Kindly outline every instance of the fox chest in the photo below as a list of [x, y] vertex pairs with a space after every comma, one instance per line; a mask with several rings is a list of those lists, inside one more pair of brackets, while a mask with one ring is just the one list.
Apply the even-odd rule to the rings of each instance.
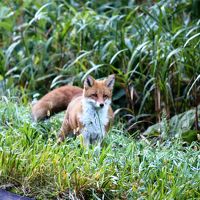
[[90, 109], [88, 109], [83, 112], [81, 118], [80, 116], [80, 121], [82, 125], [81, 133], [86, 140], [90, 141], [90, 143], [93, 143], [97, 141], [101, 141], [103, 138], [105, 134], [105, 127], [108, 123], [109, 121], [108, 117], [108, 113], [107, 109], [103, 109], [98, 111]]

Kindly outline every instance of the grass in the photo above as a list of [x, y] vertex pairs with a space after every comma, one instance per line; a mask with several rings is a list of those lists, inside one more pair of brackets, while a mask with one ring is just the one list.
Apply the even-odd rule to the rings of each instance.
[[[157, 137], [155, 142], [144, 140], [135, 140], [126, 133], [124, 127], [134, 136], [140, 137], [138, 130], [143, 131], [150, 125], [164, 118], [167, 124], [167, 120], [173, 116], [198, 106], [200, 97], [200, 51], [199, 1], [191, 0], [163, 0], [153, 1], [149, 0], [144, 3], [140, 1], [96, 1], [67, 1], [63, 0], [51, 1], [47, 0], [21, 1], [6, 0], [0, 2], [0, 94], [1, 98], [0, 103], [0, 186], [10, 189], [14, 192], [42, 199], [137, 199], [198, 199], [200, 195], [200, 174], [199, 143], [193, 143], [186, 145], [178, 139], [166, 138], [161, 143]], [[81, 85], [81, 81], [88, 74], [92, 74], [97, 78], [106, 76], [112, 73], [116, 73], [116, 81], [113, 99], [115, 109], [124, 116], [126, 123], [117, 123], [105, 139], [101, 153], [98, 157], [92, 148], [87, 151], [82, 148], [79, 141], [71, 139], [58, 146], [56, 142], [56, 136], [61, 124], [63, 114], [58, 115], [43, 123], [35, 124], [31, 121], [29, 101], [45, 93], [51, 89], [67, 84]], [[198, 133], [198, 119], [194, 125]], [[170, 132], [167, 125], [166, 132]]]
[[63, 117], [63, 113], [53, 117], [48, 121], [35, 124], [31, 121], [29, 106], [23, 104], [14, 98], [5, 98], [1, 98], [0, 105], [0, 186], [9, 186], [13, 192], [23, 195], [34, 197], [37, 199], [71, 199], [75, 198], [86, 199], [198, 199], [200, 195], [200, 151], [199, 144], [193, 143], [189, 146], [184, 147], [182, 142], [170, 140], [163, 143], [158, 142], [154, 145], [141, 140], [134, 140], [125, 134], [121, 125], [114, 126], [104, 142], [100, 156], [96, 155], [93, 148], [86, 151], [80, 144], [79, 139], [70, 139], [59, 146], [56, 143], [56, 134], [59, 129]]
[[163, 109], [169, 118], [188, 109], [198, 101], [196, 95], [198, 90], [200, 67], [200, 33], [199, 18], [194, 14], [194, 10], [198, 11], [199, 1], [185, 0], [154, 1], [150, 0], [140, 4], [133, 0], [125, 1], [115, 0], [109, 2], [96, 0], [90, 1], [69, 1], [62, 0], [52, 1], [47, 0], [21, 1], [8, 0], [0, 2], [0, 81], [4, 82], [5, 88], [16, 87], [25, 89], [32, 93], [36, 91], [42, 94], [46, 93], [49, 89], [72, 83], [76, 85], [81, 85], [81, 81], [86, 74], [92, 74], [97, 78], [116, 73], [116, 89], [114, 93], [115, 108], [123, 108], [129, 115], [129, 126], [135, 128], [134, 123], [139, 124], [143, 127], [161, 120]]

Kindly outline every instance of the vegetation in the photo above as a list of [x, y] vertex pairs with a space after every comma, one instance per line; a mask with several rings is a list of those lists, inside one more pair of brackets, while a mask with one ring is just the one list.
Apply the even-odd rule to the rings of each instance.
[[144, 140], [140, 141], [136, 141], [124, 135], [123, 129], [115, 126], [105, 140], [103, 146], [102, 151], [99, 156], [95, 153], [93, 149], [86, 150], [80, 147], [80, 143], [78, 139], [75, 140], [71, 139], [60, 146], [55, 143], [56, 132], [60, 127], [63, 114], [41, 124], [33, 124], [30, 118], [29, 109], [12, 102], [15, 102], [10, 100], [0, 102], [0, 119], [2, 119], [0, 126], [0, 185], [5, 187], [12, 187], [12, 191], [29, 196], [33, 196], [37, 199], [72, 199], [76, 198], [85, 199], [197, 199], [200, 194], [200, 182], [199, 169], [200, 165], [199, 152], [199, 146], [195, 143], [188, 147], [183, 147], [181, 142], [176, 140], [163, 143], [158, 143], [154, 146], [149, 144]]
[[[197, 141], [199, 137], [199, 114], [198, 105], [200, 101], [200, 39], [199, 0], [190, 0], [126, 1], [122, 0], [108, 1], [104, 0], [98, 1], [49, 0], [21, 1], [6, 0], [0, 2], [0, 144], [0, 186], [4, 185], [7, 189], [10, 183], [13, 191], [35, 197], [39, 199], [64, 199], [76, 197], [86, 199], [196, 199], [200, 196], [199, 179], [199, 142], [193, 142], [189, 137], [189, 144], [183, 143], [180, 137], [175, 138], [176, 132], [183, 132], [185, 137], [192, 133]], [[95, 155], [93, 149], [86, 151], [81, 147], [78, 140], [67, 141], [61, 146], [55, 145], [55, 137], [63, 117], [62, 114], [40, 124], [33, 124], [30, 118], [30, 109], [29, 102], [35, 98], [39, 98], [49, 90], [65, 84], [80, 85], [85, 76], [91, 74], [97, 78], [106, 76], [113, 73], [117, 74], [113, 102], [113, 106], [120, 117], [105, 141], [100, 156]], [[160, 127], [150, 135], [140, 135], [148, 127], [157, 122], [162, 123]], [[193, 108], [197, 108], [191, 112], [193, 121], [185, 120], [184, 112]], [[179, 131], [177, 127], [184, 128], [180, 121], [191, 123], [186, 131]], [[176, 121], [169, 121], [170, 117]]]
[[[36, 1], [7, 1], [1, 2], [0, 19], [1, 46], [0, 55], [1, 77], [4, 81], [5, 87], [9, 88], [13, 85], [42, 93], [47, 92], [51, 88], [70, 83], [80, 84], [80, 80], [90, 73], [97, 77], [101, 77], [113, 73], [117, 75], [116, 91], [114, 98], [116, 106], [127, 108], [131, 117], [131, 124], [141, 118], [148, 124], [155, 121], [160, 121], [163, 108], [167, 113], [168, 117], [183, 111], [196, 102], [196, 92], [199, 81], [200, 63], [200, 46], [199, 19], [194, 17], [192, 0], [168, 1], [160, 1], [154, 4], [149, 1], [145, 4], [136, 4], [131, 1], [127, 4], [123, 1], [114, 1], [109, 3], [94, 1], [84, 1], [70, 2], [62, 0], [56, 1], [40, 0]], [[137, 114], [137, 120], [133, 117]]]

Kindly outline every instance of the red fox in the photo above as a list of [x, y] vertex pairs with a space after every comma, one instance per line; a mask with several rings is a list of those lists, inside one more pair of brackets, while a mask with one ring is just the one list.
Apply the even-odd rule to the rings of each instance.
[[37, 102], [32, 106], [32, 117], [34, 121], [38, 121], [43, 120], [61, 111], [66, 110], [66, 109], [68, 105], [75, 96], [79, 96], [81, 95], [83, 91], [81, 88], [74, 86], [66, 85], [68, 86], [63, 86], [59, 88], [55, 89], [48, 93], [44, 96]]
[[32, 111], [32, 115], [34, 120], [39, 120], [49, 116], [52, 113], [57, 112], [61, 110], [66, 106], [67, 108], [62, 126], [58, 136], [58, 143], [62, 142], [65, 138], [67, 136], [72, 132], [77, 135], [82, 133], [83, 141], [85, 146], [96, 143], [100, 145], [106, 133], [109, 129], [111, 123], [114, 117], [112, 109], [110, 105], [111, 104], [112, 92], [115, 80], [115, 76], [110, 74], [106, 79], [102, 80], [95, 80], [93, 77], [89, 76], [84, 80], [84, 86], [83, 90], [80, 88], [73, 86], [64, 86], [60, 88], [56, 89], [52, 91], [46, 95], [33, 106]]

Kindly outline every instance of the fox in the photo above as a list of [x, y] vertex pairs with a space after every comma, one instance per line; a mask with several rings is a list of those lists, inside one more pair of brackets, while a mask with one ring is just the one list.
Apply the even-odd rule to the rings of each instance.
[[36, 122], [44, 120], [48, 118], [49, 118], [55, 114], [67, 109], [68, 104], [70, 103], [73, 98], [82, 94], [83, 90], [84, 89], [75, 86], [67, 85], [66, 86], [62, 86], [53, 90], [45, 95], [38, 101], [37, 102], [32, 104], [32, 120]]
[[114, 114], [111, 106], [112, 96], [115, 79], [115, 75], [113, 74], [102, 80], [95, 80], [92, 76], [88, 75], [85, 79], [83, 85], [83, 89], [75, 86], [64, 86], [54, 90], [49, 93], [39, 100], [32, 108], [32, 116], [35, 121], [42, 120], [47, 117], [61, 110], [66, 107], [66, 111], [62, 125], [58, 134], [58, 138], [57, 142], [59, 144], [65, 140], [65, 138], [73, 134], [77, 136], [81, 134], [83, 138], [83, 142], [84, 146], [88, 147], [92, 144], [96, 144], [99, 148], [106, 134], [109, 130], [114, 119]]

